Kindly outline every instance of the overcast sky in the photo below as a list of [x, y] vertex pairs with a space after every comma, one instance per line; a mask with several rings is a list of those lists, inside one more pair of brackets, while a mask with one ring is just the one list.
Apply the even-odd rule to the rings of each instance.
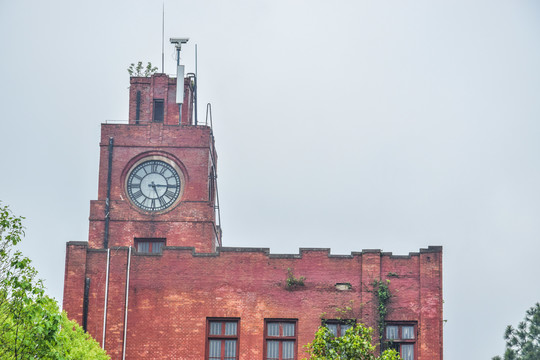
[[[166, 1], [165, 37], [191, 37], [182, 54], [188, 71], [194, 72], [194, 48], [198, 43], [199, 118], [204, 119], [204, 105], [211, 101], [219, 163], [219, 189], [225, 246], [270, 247], [273, 253], [297, 253], [299, 247], [330, 247], [336, 255], [375, 247], [401, 255], [432, 245], [444, 246], [444, 343], [446, 359], [488, 359], [504, 351], [504, 326], [521, 321], [527, 309], [540, 299], [540, 188], [540, 3], [536, 0], [368, 1], [266, 0]], [[87, 240], [89, 201], [97, 198], [99, 123], [128, 118], [128, 65], [139, 60], [161, 66], [161, 1], [144, 0], [44, 1], [0, 0], [0, 119], [0, 199], [17, 214], [26, 216], [27, 234], [23, 249], [33, 260], [51, 295], [62, 301], [65, 242]], [[174, 73], [174, 48], [165, 44], [165, 73]]]

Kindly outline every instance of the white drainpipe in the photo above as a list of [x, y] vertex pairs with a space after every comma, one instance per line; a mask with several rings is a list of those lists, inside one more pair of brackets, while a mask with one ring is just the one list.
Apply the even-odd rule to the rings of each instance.
[[107, 254], [106, 275], [105, 291], [104, 310], [103, 328], [102, 345], [102, 349], [105, 349], [105, 337], [106, 331], [107, 309], [108, 297], [109, 279], [110, 257], [110, 249], [107, 249]]
[[123, 348], [122, 359], [125, 360], [126, 340], [127, 332], [128, 310], [129, 289], [130, 267], [131, 253], [132, 249], [130, 245], [128, 252], [127, 274], [126, 279], [126, 286], [125, 307], [124, 332], [123, 343]]

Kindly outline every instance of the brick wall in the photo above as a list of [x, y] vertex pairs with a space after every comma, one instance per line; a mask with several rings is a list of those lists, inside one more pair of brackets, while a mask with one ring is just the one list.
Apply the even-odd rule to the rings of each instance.
[[[164, 124], [171, 125], [178, 125], [179, 121], [178, 117], [179, 111], [178, 104], [176, 104], [176, 93], [177, 85], [176, 78], [170, 78], [165, 74], [155, 74], [151, 77], [130, 77], [130, 84], [129, 109], [129, 123], [134, 124], [138, 121], [136, 120], [137, 106], [137, 99], [139, 99], [139, 123], [148, 123], [152, 121], [153, 117], [153, 99], [164, 99]], [[193, 86], [190, 78], [185, 78], [184, 83], [184, 100], [182, 108], [182, 125], [192, 125], [193, 121], [192, 112], [193, 108], [192, 104], [193, 100]], [[139, 91], [139, 96], [136, 95]]]
[[[345, 316], [334, 309], [352, 306], [350, 314], [373, 328], [377, 328], [376, 300], [371, 290], [373, 280], [390, 278], [391, 299], [387, 321], [411, 321], [418, 324], [417, 360], [442, 359], [442, 303], [441, 248], [431, 247], [409, 255], [396, 257], [388, 253], [372, 250], [345, 256], [331, 256], [327, 249], [304, 249], [297, 255], [272, 255], [265, 249], [224, 248], [216, 254], [199, 254], [188, 248], [165, 248], [162, 255], [149, 255], [133, 254], [131, 258], [126, 353], [127, 359], [203, 359], [205, 354], [206, 322], [208, 317], [240, 318], [240, 360], [262, 359], [264, 320], [274, 318], [298, 319], [298, 351], [303, 352], [302, 346], [311, 341], [323, 317], [331, 319]], [[116, 359], [120, 359], [122, 354], [127, 260], [127, 248], [112, 248], [109, 286], [106, 349]], [[68, 244], [68, 250], [75, 256], [87, 256], [86, 276], [93, 279], [90, 294], [89, 332], [101, 342], [103, 327], [104, 277], [106, 266], [106, 253], [102, 250], [91, 250], [86, 254], [72, 252], [70, 248], [81, 246]], [[290, 267], [296, 277], [305, 276], [305, 286], [290, 291], [286, 287], [287, 271]], [[348, 291], [336, 291], [335, 283], [350, 283], [353, 287]]]

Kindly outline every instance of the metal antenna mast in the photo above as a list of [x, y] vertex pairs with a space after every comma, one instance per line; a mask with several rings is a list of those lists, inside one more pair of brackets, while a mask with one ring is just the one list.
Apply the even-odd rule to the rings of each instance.
[[164, 73], [164, 1], [162, 4], [162, 73]]
[[179, 125], [183, 124], [182, 123], [182, 105], [184, 98], [184, 66], [180, 64], [180, 57], [181, 45], [187, 43], [189, 40], [189, 38], [171, 38], [170, 40], [171, 44], [174, 44], [176, 49], [177, 55], [177, 85], [176, 102], [179, 107]]
[[198, 86], [198, 81], [197, 62], [197, 44], [195, 44], [195, 90], [194, 95], [195, 119], [195, 125], [198, 125], [198, 114], [197, 106]]

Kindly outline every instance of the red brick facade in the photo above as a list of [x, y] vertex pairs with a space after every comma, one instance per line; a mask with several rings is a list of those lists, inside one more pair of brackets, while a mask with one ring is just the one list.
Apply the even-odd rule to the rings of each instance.
[[[303, 345], [311, 341], [322, 319], [355, 318], [376, 329], [378, 324], [377, 302], [373, 290], [374, 280], [390, 280], [391, 299], [386, 320], [390, 324], [406, 324], [414, 326], [414, 360], [442, 360], [442, 249], [434, 246], [406, 256], [395, 256], [373, 249], [347, 255], [331, 255], [328, 249], [301, 249], [299, 255], [271, 255], [267, 249], [220, 247], [220, 232], [215, 220], [212, 174], [217, 161], [210, 127], [191, 125], [192, 88], [189, 79], [185, 83], [185, 100], [182, 109], [182, 124], [178, 126], [178, 107], [175, 103], [176, 80], [160, 74], [152, 78], [131, 78], [129, 124], [102, 126], [98, 200], [91, 201], [89, 242], [69, 242], [67, 246], [64, 294], [64, 308], [70, 317], [83, 324], [85, 279], [90, 279], [87, 307], [87, 330], [98, 342], [103, 342], [105, 303], [106, 307], [105, 348], [113, 359], [135, 359], [208, 359], [208, 320], [228, 319], [237, 323], [238, 360], [265, 359], [265, 320], [290, 320], [294, 322], [296, 359], [304, 358]], [[179, 202], [166, 211], [151, 213], [140, 210], [130, 201], [126, 191], [126, 177], [138, 160], [155, 157], [175, 163], [180, 171], [183, 184]], [[166, 239], [162, 252], [154, 254], [137, 253], [134, 239]], [[151, 101], [156, 98], [166, 99], [163, 122], [153, 122]], [[109, 168], [110, 174], [110, 199], [108, 249], [105, 248], [106, 208]], [[289, 269], [296, 278], [305, 277], [304, 285], [290, 288], [287, 283]], [[109, 138], [113, 138], [112, 161], [109, 167]], [[351, 307], [346, 315], [335, 310]], [[346, 283], [344, 291], [336, 287], [337, 283]]]

